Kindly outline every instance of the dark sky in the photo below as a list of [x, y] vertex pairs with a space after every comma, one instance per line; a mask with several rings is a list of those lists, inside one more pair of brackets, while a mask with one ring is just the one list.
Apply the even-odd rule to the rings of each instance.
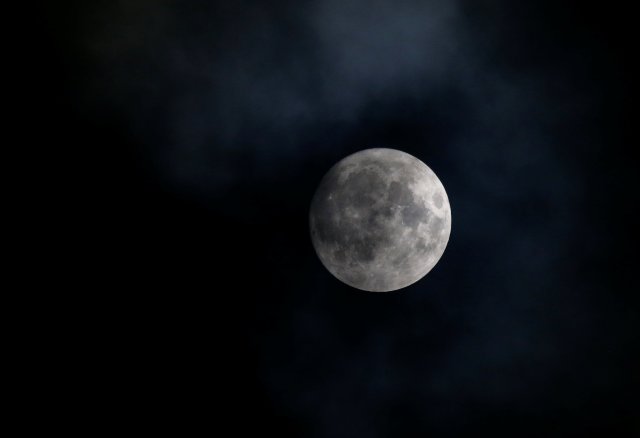
[[[84, 176], [73, 183], [86, 214], [76, 219], [87, 249], [86, 285], [91, 301], [82, 311], [88, 320], [101, 320], [99, 332], [87, 344], [97, 352], [86, 392], [106, 404], [92, 424], [95, 429], [117, 428], [132, 420], [141, 431], [202, 428], [215, 435], [248, 436], [259, 434], [287, 437], [624, 436], [638, 426], [640, 324], [631, 235], [637, 196], [630, 156], [630, 12], [612, 4], [559, 1], [384, 1], [380, 0], [212, 1], [120, 0], [51, 4], [43, 24], [50, 33], [48, 70], [60, 78], [51, 97], [53, 135], [61, 135], [76, 151], [73, 163]], [[449, 245], [438, 265], [421, 281], [396, 293], [372, 294], [352, 289], [332, 277], [315, 256], [308, 233], [308, 207], [316, 186], [329, 167], [348, 154], [370, 147], [395, 147], [418, 157], [436, 172], [450, 195], [453, 223]]]

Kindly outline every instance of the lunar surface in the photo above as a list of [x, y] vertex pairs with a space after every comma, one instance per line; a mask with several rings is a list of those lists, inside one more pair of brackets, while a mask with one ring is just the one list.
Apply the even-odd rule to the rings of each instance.
[[348, 156], [332, 167], [322, 180], [312, 200], [310, 211], [310, 229], [313, 245], [322, 263], [336, 278], [353, 287], [370, 292], [385, 292], [404, 288], [424, 277], [439, 261], [449, 240], [451, 225], [451, 213], [448, 198], [442, 183], [429, 167], [412, 155], [393, 149], [378, 148], [364, 150]]

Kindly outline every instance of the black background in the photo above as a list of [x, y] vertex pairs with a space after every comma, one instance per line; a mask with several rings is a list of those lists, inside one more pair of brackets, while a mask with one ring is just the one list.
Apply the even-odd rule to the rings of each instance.
[[[69, 147], [68, 192], [77, 211], [65, 222], [80, 242], [74, 276], [84, 288], [83, 297], [69, 302], [83, 323], [73, 328], [83, 336], [72, 349], [84, 359], [71, 370], [81, 376], [80, 414], [90, 429], [189, 430], [236, 436], [260, 434], [305, 437], [524, 436], [629, 436], [638, 426], [638, 314], [631, 235], [637, 198], [631, 157], [630, 75], [631, 42], [630, 11], [610, 4], [558, 1], [275, 1], [191, 2], [134, 0], [54, 3], [48, 7], [42, 25], [48, 33], [40, 60], [52, 85], [39, 107], [47, 114], [40, 129]], [[368, 147], [393, 147], [409, 152], [429, 165], [441, 179], [450, 197], [453, 221], [451, 239], [443, 257], [429, 276], [401, 291], [385, 294], [363, 293], [340, 283], [320, 265], [309, 240], [307, 218], [310, 200], [322, 175], [343, 156]]]

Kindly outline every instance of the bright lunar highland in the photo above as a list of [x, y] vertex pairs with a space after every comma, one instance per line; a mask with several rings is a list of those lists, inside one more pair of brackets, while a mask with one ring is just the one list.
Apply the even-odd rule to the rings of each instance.
[[365, 291], [384, 292], [400, 289], [410, 285], [422, 278], [433, 268], [441, 257], [449, 240], [451, 228], [451, 212], [448, 198], [442, 183], [430, 168], [412, 155], [394, 149], [376, 148], [361, 151], [348, 156], [332, 167], [322, 180], [312, 200], [310, 211], [310, 229], [313, 246], [322, 263], [333, 275], [346, 284]]

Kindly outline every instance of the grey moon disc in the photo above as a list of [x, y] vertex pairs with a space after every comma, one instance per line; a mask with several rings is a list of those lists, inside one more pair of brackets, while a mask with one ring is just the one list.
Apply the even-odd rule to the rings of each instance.
[[313, 246], [322, 263], [336, 278], [353, 287], [370, 292], [388, 292], [409, 286], [425, 276], [436, 264], [444, 253], [451, 232], [451, 212], [448, 198], [442, 183], [428, 166], [413, 156], [398, 150], [383, 148], [363, 150], [348, 156], [334, 165], [322, 179], [311, 202], [310, 215], [310, 230]]

